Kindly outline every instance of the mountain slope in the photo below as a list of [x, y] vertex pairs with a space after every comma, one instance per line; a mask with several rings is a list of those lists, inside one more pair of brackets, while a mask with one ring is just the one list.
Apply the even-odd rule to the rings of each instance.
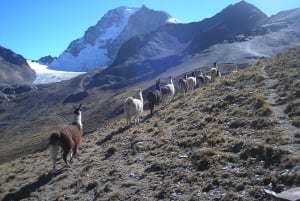
[[146, 79], [154, 76], [169, 69], [179, 66], [192, 58], [198, 61], [200, 66], [210, 65], [214, 62], [250, 62], [260, 58], [271, 56], [282, 51], [300, 44], [300, 39], [299, 20], [295, 20], [299, 17], [299, 9], [284, 12], [269, 18], [263, 13], [252, 5], [244, 1], [239, 2], [239, 3], [229, 6], [214, 16], [199, 22], [187, 24], [171, 25], [166, 25], [149, 34], [137, 36], [127, 41], [121, 48], [113, 64], [103, 71], [103, 75], [111, 75], [135, 78], [139, 76], [145, 76], [140, 79]]
[[121, 45], [130, 38], [136, 35], [150, 32], [162, 25], [168, 23], [168, 21], [171, 17], [166, 13], [149, 9], [144, 6], [138, 9], [136, 8], [121, 7], [111, 10], [105, 15], [101, 19], [96, 25], [89, 28], [85, 33], [83, 37], [72, 42], [67, 49], [60, 55], [58, 59], [51, 63], [49, 67], [51, 69], [69, 71], [89, 71], [97, 67], [102, 67], [111, 64], [115, 57]]
[[[153, 118], [149, 118], [148, 111], [144, 111], [142, 123], [135, 127], [125, 128], [125, 118], [116, 119], [88, 134], [84, 137], [78, 158], [71, 164], [71, 168], [63, 167], [64, 163], [59, 156], [57, 167], [59, 170], [55, 173], [50, 172], [52, 167], [49, 155], [49, 150], [37, 153], [0, 165], [0, 180], [6, 182], [0, 183], [1, 194], [0, 198], [4, 200], [58, 200], [63, 199], [86, 200], [221, 200], [225, 201], [234, 200], [270, 200], [262, 189], [268, 189], [278, 192], [300, 185], [299, 163], [300, 159], [299, 134], [299, 82], [298, 75], [300, 63], [300, 47], [268, 59], [262, 60], [255, 63], [246, 69], [223, 77], [219, 80], [184, 97], [175, 97], [171, 103], [155, 112]], [[285, 108], [293, 108], [278, 113], [278, 106]], [[286, 121], [287, 125], [282, 125], [282, 121]], [[83, 114], [84, 121], [87, 116]]]
[[252, 31], [263, 25], [268, 19], [267, 15], [251, 4], [244, 1], [229, 6], [211, 18], [207, 19], [202, 22], [202, 27], [207, 27], [197, 35], [191, 43], [190, 47], [187, 48], [189, 52], [193, 53], [200, 52], [212, 45], [223, 42], [225, 40], [234, 36]]
[[26, 61], [22, 56], [17, 54], [10, 50], [1, 46], [0, 47], [0, 85], [22, 84], [31, 84], [35, 78], [35, 74], [33, 70], [29, 67]]
[[[226, 39], [232, 38], [238, 34], [249, 32], [260, 27], [263, 23], [267, 21], [268, 17], [252, 5], [243, 1], [241, 2], [230, 6], [211, 18], [198, 22], [186, 24], [170, 24], [163, 26], [151, 33], [140, 36], [137, 36], [127, 41], [121, 48], [113, 64], [102, 73], [120, 75], [124, 72], [134, 72], [137, 70], [129, 70], [129, 68], [140, 69], [144, 69], [144, 73], [148, 72], [162, 66], [162, 71], [183, 61], [185, 57], [189, 57], [193, 54], [200, 53], [211, 46], [222, 42]], [[145, 65], [145, 59], [151, 64]], [[134, 73], [130, 76], [135, 77], [138, 73]], [[128, 73], [124, 76], [128, 77]], [[145, 67], [150, 65], [150, 68]], [[235, 20], [237, 18], [240, 20]]]
[[[137, 54], [137, 58], [131, 57], [124, 63], [113, 65], [106, 70], [98, 69], [70, 80], [59, 83], [38, 86], [38, 90], [22, 94], [13, 100], [0, 104], [0, 122], [1, 142], [7, 142], [0, 146], [4, 150], [8, 149], [9, 151], [0, 151], [0, 162], [7, 161], [41, 149], [45, 148], [48, 135], [57, 124], [62, 123], [68, 114], [68, 108], [72, 104], [82, 103], [86, 108], [85, 130], [89, 133], [99, 126], [122, 112], [122, 104], [125, 98], [133, 95], [131, 89], [138, 85], [146, 90], [155, 78], [159, 77], [163, 80], [171, 75], [175, 78], [186, 72], [200, 68], [204, 73], [214, 60], [220, 64], [234, 61], [235, 64], [220, 65], [222, 73], [226, 73], [234, 69], [236, 63], [248, 62], [283, 50], [297, 44], [298, 37], [297, 26], [298, 21], [293, 20], [297, 14], [297, 10], [292, 10], [280, 14], [273, 23], [265, 24], [253, 31], [230, 38], [221, 43], [212, 46], [199, 53], [191, 54], [186, 51], [168, 54], [167, 50], [174, 51], [159, 45], [165, 40], [169, 40], [173, 42], [163, 42], [171, 46], [178, 45], [177, 49], [184, 50], [189, 44], [189, 40], [198, 33], [199, 23], [172, 25], [162, 26], [152, 33], [136, 37], [131, 40], [141, 39], [149, 49], [144, 49], [149, 52], [149, 60], [146, 56], [142, 61], [143, 55]], [[155, 46], [150, 46], [144, 38], [150, 36], [161, 40], [151, 41]], [[279, 30], [283, 38], [277, 38], [278, 30]], [[170, 37], [169, 33], [163, 30], [170, 31], [174, 37]], [[159, 52], [157, 57], [150, 52]], [[276, 44], [273, 48], [267, 44]], [[191, 30], [185, 31], [187, 26]], [[137, 47], [143, 43], [136, 43]], [[23, 143], [16, 143], [20, 139]], [[287, 39], [287, 34], [292, 37]], [[162, 47], [165, 51], [160, 52]], [[227, 69], [228, 65], [232, 67]], [[283, 28], [280, 24], [284, 24]]]

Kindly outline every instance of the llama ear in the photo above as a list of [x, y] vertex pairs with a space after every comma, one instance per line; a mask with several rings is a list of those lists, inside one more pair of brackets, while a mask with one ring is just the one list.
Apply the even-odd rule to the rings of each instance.
[[81, 109], [82, 105], [80, 102], [79, 109]]

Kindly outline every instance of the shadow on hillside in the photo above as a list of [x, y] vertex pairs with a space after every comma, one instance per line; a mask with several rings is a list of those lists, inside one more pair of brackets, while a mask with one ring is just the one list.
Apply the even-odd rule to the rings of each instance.
[[[150, 113], [148, 114], [142, 119], [141, 123], [143, 123], [147, 121], [147, 120], [151, 118], [151, 114]], [[152, 117], [153, 116], [154, 116], [157, 111], [158, 110], [154, 110], [153, 113]]]
[[30, 194], [38, 189], [42, 186], [46, 185], [48, 183], [55, 177], [66, 171], [66, 169], [63, 169], [63, 168], [59, 170], [53, 173], [54, 172], [50, 172], [46, 174], [40, 175], [42, 176], [38, 177], [37, 181], [34, 182], [26, 185], [21, 188], [17, 191], [13, 193], [10, 193], [5, 196], [2, 201], [20, 200], [26, 198], [30, 197]]
[[97, 142], [96, 144], [100, 146], [101, 145], [112, 139], [113, 137], [122, 133], [128, 129], [129, 128], [131, 128], [127, 126], [125, 127], [121, 127], [117, 130], [112, 132], [109, 134], [103, 139]]
[[[107, 142], [108, 141], [109, 141], [115, 136], [120, 134], [124, 132], [128, 129], [132, 127], [130, 126], [126, 126], [124, 127], [120, 127], [118, 130], [114, 131], [109, 134], [103, 139], [97, 142], [96, 144], [100, 146]], [[144, 123], [147, 120], [151, 118], [151, 116], [152, 115], [148, 114], [140, 121], [140, 123]], [[154, 111], [153, 114], [154, 115], [157, 111]]]

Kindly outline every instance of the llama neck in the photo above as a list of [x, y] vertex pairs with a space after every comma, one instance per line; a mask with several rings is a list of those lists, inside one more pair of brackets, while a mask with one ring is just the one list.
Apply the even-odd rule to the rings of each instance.
[[138, 92], [138, 97], [141, 101], [143, 104], [143, 101], [142, 92]]
[[77, 115], [76, 113], [74, 116], [72, 124], [74, 124], [79, 125], [79, 126], [82, 130], [82, 123], [81, 112]]
[[160, 90], [158, 91], [162, 90], [160, 88], [160, 86], [157, 82], [156, 86], [156, 90]]

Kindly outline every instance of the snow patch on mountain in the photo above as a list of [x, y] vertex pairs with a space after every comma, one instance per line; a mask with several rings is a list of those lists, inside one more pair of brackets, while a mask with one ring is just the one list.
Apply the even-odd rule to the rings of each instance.
[[181, 24], [182, 22], [179, 20], [175, 18], [169, 17], [171, 18], [167, 19], [167, 23]]
[[40, 64], [39, 63], [28, 60], [27, 61], [28, 65], [35, 71], [36, 75], [36, 79], [34, 80], [34, 84], [43, 84], [59, 82], [61, 81], [70, 79], [75, 77], [81, 74], [83, 74], [86, 72], [73, 72], [59, 71], [48, 69], [48, 66]]

